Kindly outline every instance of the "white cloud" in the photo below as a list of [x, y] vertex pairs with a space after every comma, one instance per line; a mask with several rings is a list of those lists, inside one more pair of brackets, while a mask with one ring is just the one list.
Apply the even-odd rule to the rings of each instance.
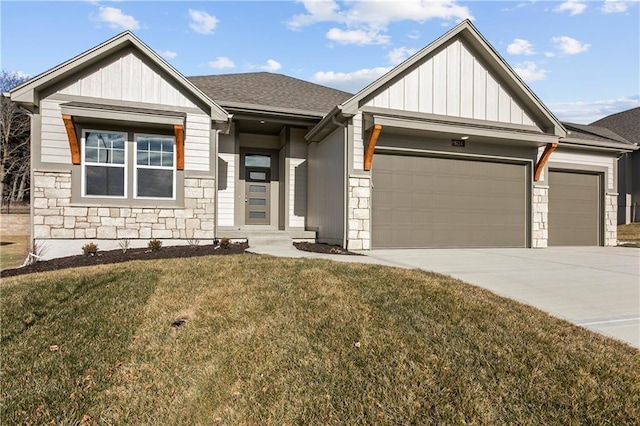
[[554, 9], [554, 11], [559, 13], [564, 12], [569, 12], [569, 15], [572, 16], [580, 14], [584, 12], [588, 5], [579, 0], [567, 0]]
[[280, 63], [272, 59], [268, 59], [265, 65], [258, 67], [261, 69], [270, 72], [274, 72], [279, 70], [282, 66]]
[[160, 55], [168, 59], [173, 59], [178, 56], [177, 52], [175, 52], [167, 50], [168, 51], [160, 52]]
[[98, 17], [99, 21], [107, 23], [110, 27], [115, 29], [136, 30], [140, 28], [139, 22], [132, 16], [124, 14], [121, 9], [110, 7], [99, 7], [98, 12]]
[[569, 122], [585, 124], [591, 123], [599, 119], [612, 114], [630, 109], [635, 108], [640, 106], [640, 95], [636, 94], [631, 96], [607, 100], [586, 101], [564, 102], [548, 103], [547, 105], [551, 110], [560, 120]]
[[406, 36], [409, 38], [414, 40], [419, 39], [421, 35], [419, 31], [415, 30], [413, 30]]
[[368, 45], [371, 44], [387, 44], [390, 38], [389, 36], [380, 34], [379, 32], [372, 30], [367, 31], [361, 30], [343, 30], [336, 28], [332, 28], [326, 33], [326, 37], [330, 40], [342, 44]]
[[555, 56], [555, 53], [547, 51], [547, 52], [544, 53], [546, 57], [550, 58]]
[[390, 71], [392, 67], [378, 67], [370, 69], [363, 69], [348, 73], [331, 71], [323, 72], [317, 72], [312, 76], [311, 81], [328, 86], [349, 92], [355, 93], [378, 78]]
[[215, 16], [211, 15], [204, 11], [189, 9], [188, 11], [191, 22], [189, 23], [189, 27], [197, 33], [202, 34], [212, 34], [217, 25], [219, 21]]
[[603, 13], [623, 13], [627, 11], [631, 3], [640, 1], [640, 0], [605, 0], [603, 5], [601, 9]]
[[573, 55], [585, 52], [590, 48], [590, 44], [586, 44], [567, 36], [562, 36], [560, 37], [553, 37], [552, 40], [555, 44], [557, 49], [562, 53], [569, 55]]
[[397, 65], [399, 64], [417, 52], [418, 50], [414, 48], [399, 47], [392, 50], [387, 54], [387, 58], [392, 65]]
[[516, 38], [507, 48], [507, 52], [512, 55], [531, 55], [535, 53], [533, 49], [533, 45], [527, 40], [521, 39]]
[[234, 62], [227, 57], [221, 56], [219, 56], [213, 61], [208, 62], [208, 64], [211, 68], [218, 69], [232, 68], [236, 66], [235, 65]]
[[516, 65], [514, 69], [517, 74], [526, 82], [530, 82], [544, 79], [548, 73], [546, 70], [538, 68], [537, 64], [533, 62], [529, 61], [525, 61]]

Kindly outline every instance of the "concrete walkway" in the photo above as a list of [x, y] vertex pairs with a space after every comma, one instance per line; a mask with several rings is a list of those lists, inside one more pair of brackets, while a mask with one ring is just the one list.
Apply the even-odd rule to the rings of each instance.
[[617, 247], [613, 248], [593, 247], [555, 247], [544, 249], [403, 249], [363, 251], [364, 256], [344, 256], [302, 252], [297, 250], [291, 245], [276, 245], [249, 249], [257, 253], [288, 257], [319, 258], [350, 262], [373, 263], [408, 268], [415, 268], [446, 274], [512, 299], [520, 301], [589, 329], [618, 339], [640, 348], [640, 249]]

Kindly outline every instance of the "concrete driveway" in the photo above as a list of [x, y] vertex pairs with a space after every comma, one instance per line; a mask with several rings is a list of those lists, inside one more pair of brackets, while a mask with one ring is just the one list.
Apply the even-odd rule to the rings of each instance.
[[489, 290], [497, 294], [520, 301], [594, 331], [608, 335], [640, 348], [640, 249], [617, 247], [613, 248], [593, 247], [554, 247], [545, 249], [409, 249], [375, 250], [364, 252], [367, 256], [382, 263], [443, 273]]

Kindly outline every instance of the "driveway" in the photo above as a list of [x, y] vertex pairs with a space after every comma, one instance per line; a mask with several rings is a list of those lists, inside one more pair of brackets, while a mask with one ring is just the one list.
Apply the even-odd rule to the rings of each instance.
[[373, 260], [402, 267], [417, 268], [449, 275], [464, 281], [487, 289], [497, 294], [520, 301], [589, 329], [621, 340], [640, 348], [640, 249], [616, 247], [554, 247], [545, 249], [404, 249], [374, 250], [364, 253]]

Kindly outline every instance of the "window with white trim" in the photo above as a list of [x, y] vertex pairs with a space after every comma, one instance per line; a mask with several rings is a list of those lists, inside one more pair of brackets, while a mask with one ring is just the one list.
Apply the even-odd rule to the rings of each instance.
[[152, 198], [175, 199], [176, 158], [175, 141], [174, 136], [151, 135], [135, 134], [135, 154], [134, 193], [135, 198]]
[[82, 140], [83, 163], [82, 174], [83, 196], [89, 196], [126, 198], [126, 164], [127, 156], [126, 149], [127, 133], [107, 131], [84, 130]]

